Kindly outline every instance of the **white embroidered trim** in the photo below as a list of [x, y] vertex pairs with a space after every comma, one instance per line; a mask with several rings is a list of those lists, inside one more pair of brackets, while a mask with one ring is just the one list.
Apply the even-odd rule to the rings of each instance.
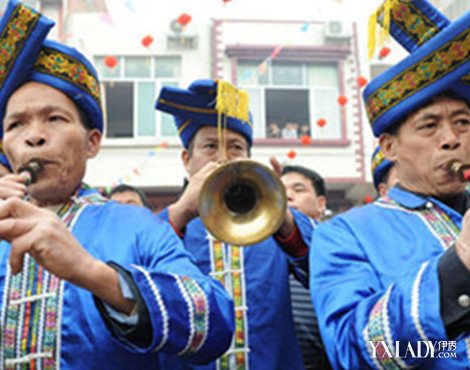
[[[363, 335], [364, 343], [368, 352], [370, 358], [376, 367], [380, 370], [384, 369], [383, 368], [381, 364], [376, 357], [373, 357], [373, 353], [371, 348], [370, 347], [369, 343], [370, 339], [369, 332], [369, 323], [370, 317], [369, 315], [369, 319], [363, 331]], [[384, 305], [388, 303], [388, 298], [391, 292], [391, 290], [393, 286], [390, 286], [385, 293], [384, 297]], [[379, 300], [373, 305], [372, 310], [380, 299], [379, 297]], [[383, 313], [380, 314], [383, 315]]]
[[188, 311], [189, 320], [189, 324], [190, 330], [187, 343], [185, 347], [181, 351], [177, 353], [178, 356], [182, 356], [184, 354], [188, 351], [190, 347], [195, 335], [194, 316], [194, 308], [192, 300], [183, 284], [178, 276], [174, 274], [171, 274], [176, 281], [176, 282], [181, 294], [185, 300]]
[[419, 290], [421, 281], [424, 271], [430, 262], [426, 262], [422, 264], [422, 265], [413, 284], [412, 290], [411, 303], [411, 316], [416, 329], [419, 335], [423, 341], [429, 341], [429, 339], [425, 333], [420, 321], [419, 316]]
[[17, 305], [28, 302], [32, 302], [35, 301], [49, 298], [53, 298], [57, 296], [57, 292], [49, 292], [41, 294], [35, 295], [34, 295], [10, 301], [10, 305]]
[[5, 364], [7, 366], [12, 366], [30, 362], [31, 361], [36, 359], [47, 358], [51, 358], [53, 357], [53, 353], [49, 352], [45, 353], [32, 353], [19, 358], [10, 359], [6, 359]]
[[153, 293], [156, 300], [162, 316], [162, 338], [160, 342], [153, 351], [155, 352], [161, 349], [165, 345], [168, 340], [169, 332], [169, 317], [162, 298], [158, 288], [151, 278], [149, 273], [144, 269], [140, 266], [132, 264], [131, 266], [137, 269], [143, 274], [147, 281]]

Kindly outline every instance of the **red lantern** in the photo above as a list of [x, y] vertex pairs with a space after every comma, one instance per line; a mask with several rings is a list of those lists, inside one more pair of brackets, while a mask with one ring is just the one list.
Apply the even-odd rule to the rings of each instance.
[[300, 141], [302, 145], [310, 145], [312, 141], [311, 137], [307, 135], [303, 135], [302, 137], [301, 135]]
[[340, 106], [343, 106], [347, 104], [348, 100], [346, 96], [341, 95], [341, 96], [338, 97], [337, 101]]
[[389, 47], [382, 47], [380, 51], [379, 52], [379, 59], [382, 59], [386, 57], [390, 54], [391, 50]]
[[287, 153], [287, 157], [290, 159], [294, 159], [296, 157], [297, 153], [296, 154], [295, 150], [291, 150]]
[[374, 199], [371, 195], [367, 194], [364, 197], [363, 202], [364, 204], [368, 204], [373, 202], [374, 200]]
[[186, 13], [182, 13], [177, 19], [177, 23], [184, 27], [191, 22], [192, 18], [191, 15], [190, 15]]
[[146, 35], [146, 36], [142, 38], [141, 43], [143, 46], [148, 48], [154, 42], [154, 38], [150, 35]]
[[104, 60], [105, 65], [109, 68], [113, 68], [117, 66], [118, 62], [118, 59], [114, 56], [106, 56]]
[[319, 118], [321, 119], [318, 119], [316, 123], [318, 127], [322, 128], [323, 127], [327, 124], [327, 121], [323, 118]]
[[368, 82], [368, 81], [365, 77], [361, 76], [360, 75], [357, 79], [357, 83], [360, 88], [365, 86]]

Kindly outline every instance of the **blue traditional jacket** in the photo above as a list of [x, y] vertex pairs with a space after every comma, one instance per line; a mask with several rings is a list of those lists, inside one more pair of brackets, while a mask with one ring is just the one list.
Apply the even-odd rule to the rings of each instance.
[[[304, 369], [303, 361], [293, 322], [289, 285], [289, 264], [296, 266], [300, 277], [305, 276], [309, 257], [298, 259], [290, 258], [281, 248], [273, 236], [253, 246], [245, 247], [229, 246], [214, 239], [208, 232], [198, 217], [187, 225], [184, 235], [184, 244], [188, 251], [194, 256], [196, 263], [203, 272], [222, 282], [229, 294], [233, 297], [235, 306], [235, 332], [231, 348], [218, 360], [207, 366], [200, 367], [191, 365], [186, 361], [162, 356], [162, 367], [170, 369], [268, 369]], [[295, 221], [306, 245], [310, 245], [314, 225], [307, 216], [292, 209]], [[168, 212], [166, 208], [159, 216], [168, 220]]]
[[62, 216], [81, 245], [94, 257], [105, 262], [112, 261], [130, 273], [148, 309], [153, 335], [148, 347], [142, 348], [121, 338], [114, 338], [107, 329], [90, 292], [59, 279], [37, 265], [31, 257], [27, 255], [22, 273], [12, 276], [8, 264], [10, 245], [2, 241], [0, 248], [0, 289], [2, 293], [1, 314], [2, 330], [0, 368], [5, 369], [29, 368], [46, 369], [159, 369], [158, 359], [162, 352], [174, 356], [186, 356], [197, 363], [210, 361], [219, 356], [229, 347], [233, 330], [233, 304], [219, 283], [203, 275], [194, 264], [181, 242], [168, 224], [158, 219], [147, 210], [139, 207], [122, 205], [114, 202], [106, 203], [89, 195], [82, 194]]
[[[462, 335], [450, 343], [440, 313], [440, 287], [438, 275], [438, 262], [448, 247], [453, 245], [460, 231], [462, 220], [461, 214], [435, 199], [418, 196], [398, 188], [392, 188], [387, 197], [379, 199], [372, 204], [346, 212], [320, 225], [315, 231], [310, 253], [310, 287], [322, 335], [331, 363], [335, 369], [365, 369], [372, 368], [395, 369], [415, 367], [421, 369], [469, 369], [470, 340], [467, 335]], [[429, 343], [433, 343], [434, 355], [428, 348]], [[416, 352], [421, 345], [421, 356]], [[390, 344], [385, 350], [384, 343]]]

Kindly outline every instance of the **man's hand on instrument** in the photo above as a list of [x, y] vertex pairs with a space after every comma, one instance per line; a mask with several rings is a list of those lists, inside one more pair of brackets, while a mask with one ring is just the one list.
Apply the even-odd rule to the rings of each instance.
[[28, 179], [30, 175], [25, 172], [20, 173], [22, 174], [8, 174], [0, 177], [0, 199], [5, 200], [11, 198], [17, 198], [21, 199], [25, 197], [27, 193], [27, 187], [25, 184]]
[[13, 274], [19, 273], [22, 269], [24, 255], [28, 253], [41, 265], [50, 272], [61, 278], [75, 283], [79, 282], [93, 264], [95, 260], [78, 242], [59, 218], [53, 212], [38, 207], [32, 204], [13, 197], [0, 203], [0, 238], [6, 240], [11, 243], [10, 264]]
[[207, 178], [211, 175], [214, 170], [220, 166], [218, 162], [209, 162], [194, 175], [189, 179], [189, 183], [178, 201], [171, 205], [168, 210], [169, 212], [169, 217], [174, 226], [176, 226], [179, 230], [183, 230], [190, 221], [198, 216], [198, 209], [199, 195], [203, 185]]

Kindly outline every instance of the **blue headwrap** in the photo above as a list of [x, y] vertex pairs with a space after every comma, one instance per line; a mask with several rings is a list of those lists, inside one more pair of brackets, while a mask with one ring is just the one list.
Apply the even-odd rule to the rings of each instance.
[[[374, 133], [377, 137], [391, 128], [411, 112], [417, 109], [437, 95], [445, 91], [452, 91], [470, 104], [470, 26], [470, 12], [466, 13], [457, 20], [451, 23], [426, 0], [405, 1], [395, 0], [388, 0], [390, 5], [390, 31], [393, 37], [411, 52], [409, 56], [372, 80], [364, 90], [363, 95], [369, 120]], [[377, 19], [383, 23], [385, 18], [383, 5], [377, 12]]]
[[156, 109], [173, 115], [179, 134], [185, 148], [187, 148], [195, 134], [201, 127], [206, 126], [220, 127], [229, 129], [239, 133], [246, 138], [247, 142], [251, 145], [253, 136], [252, 123], [252, 118], [249, 112], [247, 93], [237, 89], [226, 81], [205, 79], [194, 81], [187, 89], [183, 89], [171, 87], [164, 87], [161, 91], [156, 103]]
[[378, 186], [383, 180], [392, 167], [394, 163], [387, 159], [385, 157], [379, 146], [377, 146], [373, 153], [371, 160], [371, 169], [373, 177], [374, 186], [378, 191]]
[[[92, 127], [103, 131], [103, 120], [99, 84], [96, 71], [88, 60], [79, 52], [75, 49], [53, 41], [44, 40], [54, 23], [32, 9], [14, 0], [10, 0], [5, 13], [0, 22], [0, 117], [4, 117], [6, 104], [15, 90], [28, 81], [36, 81], [50, 86], [57, 89], [67, 95], [87, 116]], [[0, 134], [3, 137], [3, 128]]]

